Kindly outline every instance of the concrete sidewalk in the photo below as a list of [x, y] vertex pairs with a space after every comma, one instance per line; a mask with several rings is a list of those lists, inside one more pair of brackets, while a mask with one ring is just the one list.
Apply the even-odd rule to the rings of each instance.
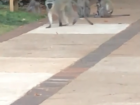
[[103, 59], [98, 63], [83, 73], [75, 79], [69, 84], [55, 94], [39, 105], [57, 105], [55, 104], [62, 105], [113, 105], [140, 105], [140, 85], [139, 81], [140, 77], [140, 52], [139, 48], [140, 44], [139, 37], [140, 39], [140, 33], [139, 33], [129, 41], [128, 40], [125, 44], [114, 51], [108, 56]]
[[[139, 33], [140, 21], [137, 21], [140, 16], [139, 12], [140, 12], [138, 3], [140, 3], [140, 0], [137, 0], [134, 2], [130, 0], [123, 0], [120, 2], [114, 0], [115, 4], [115, 10], [114, 14], [126, 14], [126, 12], [131, 14], [131, 17], [118, 17], [106, 19], [96, 19], [90, 18], [96, 24], [92, 26], [86, 24], [85, 20], [80, 20], [77, 25], [73, 26], [64, 27], [60, 28], [54, 25], [55, 27], [51, 29], [45, 29], [46, 24], [34, 30], [28, 32], [4, 42], [0, 43], [0, 50], [1, 54], [0, 61], [0, 85], [3, 87], [0, 87], [0, 105], [51, 105], [60, 104], [64, 105], [66, 104], [71, 105], [84, 104], [82, 105], [93, 104], [98, 104], [113, 103], [117, 104], [116, 102], [124, 103], [131, 102], [137, 103], [139, 100], [138, 98], [132, 99], [136, 96], [139, 97], [139, 85], [137, 79], [139, 79], [139, 55]], [[125, 101], [125, 99], [130, 100], [130, 101]], [[8, 88], [12, 86], [14, 88]], [[28, 90], [29, 92], [25, 94]], [[133, 71], [130, 69], [134, 69]], [[34, 88], [31, 90], [29, 89]]]

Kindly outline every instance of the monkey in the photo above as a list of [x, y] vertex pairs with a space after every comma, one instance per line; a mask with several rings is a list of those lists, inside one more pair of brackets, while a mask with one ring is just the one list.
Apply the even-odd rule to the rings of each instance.
[[97, 0], [96, 4], [97, 8], [97, 14], [94, 15], [94, 18], [107, 17], [111, 17], [111, 15], [113, 12], [113, 6], [111, 0]]
[[31, 11], [31, 12], [40, 14], [41, 13], [40, 2], [36, 0], [30, 0], [29, 4], [27, 8], [27, 11]]
[[[74, 10], [72, 6], [73, 0], [46, 0], [45, 3], [46, 8], [47, 12], [48, 19], [49, 23], [49, 26], [45, 28], [51, 28], [52, 22], [53, 24], [52, 13], [56, 14], [58, 18], [60, 28], [62, 26], [67, 26], [69, 25], [69, 21], [70, 17], [74, 16], [72, 17], [74, 17], [72, 21], [73, 26], [78, 20], [79, 18], [78, 14], [77, 14]], [[93, 25], [93, 24], [92, 22], [88, 20], [86, 16], [84, 16], [85, 20], [90, 24]], [[62, 24], [62, 20], [63, 20], [67, 23], [66, 24]]]
[[90, 1], [88, 0], [77, 0], [78, 13], [79, 17], [84, 17], [84, 13], [86, 17], [89, 17], [90, 15], [90, 10], [91, 12], [90, 5]]
[[[112, 14], [114, 9], [113, 8], [113, 4], [111, 0], [97, 0], [96, 4], [97, 10], [97, 14], [93, 14], [95, 15], [92, 17], [97, 18], [105, 18], [112, 17]], [[130, 14], [124, 14], [122, 15], [113, 15], [116, 16], [130, 16]]]

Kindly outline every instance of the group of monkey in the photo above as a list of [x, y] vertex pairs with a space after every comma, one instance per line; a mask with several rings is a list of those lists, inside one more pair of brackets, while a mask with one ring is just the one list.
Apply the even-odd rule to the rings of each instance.
[[[46, 0], [45, 3], [49, 25], [49, 26], [45, 28], [51, 28], [53, 23], [53, 19], [52, 15], [54, 14], [57, 15], [58, 20], [59, 22], [59, 26], [65, 26], [69, 25], [69, 21], [72, 17], [72, 23], [73, 25], [77, 22], [79, 18], [83, 17], [90, 25], [94, 25], [93, 24], [88, 18], [89, 16], [93, 16], [95, 18], [107, 18], [112, 16], [113, 10], [113, 5], [111, 0], [96, 0], [97, 13], [92, 15], [90, 15], [90, 8], [93, 2], [92, 1], [94, 0]], [[39, 2], [38, 2], [35, 0], [31, 0], [29, 4], [27, 9], [28, 11], [32, 10], [40, 12]], [[75, 11], [73, 7], [75, 5], [77, 7], [77, 11]], [[119, 15], [122, 16], [130, 16], [130, 14], [125, 14], [123, 15]], [[62, 23], [65, 22], [65, 24]]]

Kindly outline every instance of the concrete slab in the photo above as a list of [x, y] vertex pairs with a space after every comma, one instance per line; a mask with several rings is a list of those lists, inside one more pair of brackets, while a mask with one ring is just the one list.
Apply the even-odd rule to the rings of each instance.
[[20, 57], [43, 58], [43, 57], [48, 58], [80, 58], [84, 56], [101, 45], [103, 43], [115, 35], [79, 35], [59, 35], [41, 34], [24, 34], [20, 36], [9, 40], [2, 43], [0, 43], [0, 48], [1, 56], [4, 57]]
[[[13, 48], [21, 48], [25, 46], [29, 46], [28, 50], [30, 48], [35, 49], [44, 48], [48, 49], [45, 47], [52, 47], [54, 45], [97, 45], [105, 41], [110, 39], [111, 37], [115, 35], [116, 34], [105, 34], [107, 35], [95, 34], [92, 35], [88, 34], [84, 35], [78, 34], [74, 35], [76, 34], [71, 34], [67, 35], [57, 34], [58, 35], [54, 34], [24, 34], [18, 37], [16, 37], [7, 41], [0, 43], [0, 49], [8, 48], [12, 47]], [[3, 48], [1, 47], [6, 46]], [[26, 40], [26, 44], [25, 42]], [[16, 44], [17, 43], [19, 44]], [[10, 45], [11, 44], [13, 45]]]
[[131, 73], [135, 73], [133, 72], [138, 73], [140, 72], [140, 57], [129, 57], [121, 56], [119, 57], [109, 57], [102, 59], [98, 64], [97, 63], [95, 67], [89, 69], [88, 71], [91, 72], [120, 72]]
[[4, 72], [13, 73], [13, 72], [20, 73], [50, 73], [55, 74], [72, 64], [79, 59], [77, 58], [34, 58], [18, 57], [0, 57], [0, 72]]
[[124, 102], [126, 103], [120, 102], [115, 103], [111, 102], [113, 103], [109, 103], [105, 102], [107, 103], [97, 104], [95, 105], [140, 105], [139, 101], [138, 103], [134, 102]]
[[[67, 38], [62, 39], [61, 35], [52, 29], [52, 35], [45, 34], [47, 29], [42, 30], [44, 35], [38, 34], [34, 34], [30, 33], [4, 43], [0, 44], [2, 56], [8, 57], [6, 56], [23, 57], [43, 57], [47, 58], [48, 57], [67, 57], [80, 58], [82, 57], [93, 49], [91, 53], [80, 61], [70, 68], [66, 69], [57, 75], [51, 78], [47, 82], [47, 79], [42, 85], [43, 89], [38, 87], [34, 88], [32, 92], [28, 93], [25, 97], [15, 102], [13, 105], [21, 105], [19, 104], [28, 105], [54, 105], [58, 104], [63, 105], [88, 105], [117, 104], [139, 104], [140, 100], [139, 95], [140, 89], [139, 81], [140, 77], [139, 68], [138, 61], [139, 63], [139, 58], [127, 58], [123, 57], [119, 58], [108, 58], [102, 59], [109, 55], [113, 51], [129, 40], [139, 32], [139, 21], [134, 24], [126, 31], [114, 37], [109, 41], [108, 41], [102, 45], [100, 44], [104, 42], [102, 37], [94, 38], [98, 36], [94, 33], [97, 32], [103, 37], [104, 36], [102, 33], [110, 34], [105, 29], [97, 31], [93, 29], [94, 25], [90, 28], [86, 28], [87, 32], [83, 33], [85, 34], [90, 32], [93, 35], [87, 35], [88, 38], [82, 36], [78, 38], [76, 33], [73, 32], [73, 30], [66, 29], [68, 32], [66, 35], [64, 32], [63, 36], [70, 36], [69, 32], [74, 34], [69, 41]], [[139, 6], [140, 0], [136, 0], [134, 3], [132, 0], [122, 0], [119, 4], [117, 0], [113, 0], [115, 5], [115, 14], [129, 13], [132, 15], [129, 17], [124, 17], [103, 19], [92, 19], [96, 23], [103, 22], [106, 24], [115, 23], [113, 24], [122, 23], [128, 24], [133, 22], [139, 18]], [[15, 64], [11, 64], [12, 66], [19, 64], [16, 62], [20, 61], [25, 67], [30, 68], [25, 62], [30, 63], [33, 59], [29, 61], [25, 60], [17, 59]], [[33, 92], [37, 92], [44, 94], [39, 97], [33, 97]], [[82, 25], [82, 31], [76, 28], [76, 32], [81, 33], [84, 31], [84, 27]], [[53, 36], [53, 38], [55, 33], [55, 40], [47, 37]], [[69, 84], [68, 83], [75, 77], [76, 79]], [[41, 61], [39, 62], [44, 62], [44, 60], [37, 60], [36, 62]], [[47, 98], [49, 99], [40, 104], [40, 103]], [[94, 41], [99, 38], [103, 40]], [[84, 73], [77, 78], [80, 73]], [[120, 9], [122, 5], [125, 8]], [[104, 37], [106, 40], [110, 37]], [[93, 64], [95, 67], [90, 68]], [[62, 27], [63, 29], [70, 27]], [[51, 46], [51, 49], [46, 49]], [[33, 65], [37, 64], [34, 61]], [[80, 21], [81, 23], [86, 21]], [[116, 30], [112, 31], [116, 33]], [[62, 81], [66, 79], [68, 81]], [[12, 60], [7, 60], [11, 62]], [[90, 69], [86, 71], [89, 67]], [[73, 27], [77, 27], [76, 25]], [[61, 33], [63, 33], [61, 29]], [[98, 47], [98, 49], [94, 51]], [[61, 90], [59, 89], [64, 88]], [[49, 54], [46, 53], [49, 52]]]
[[[48, 73], [8, 73], [0, 72], [0, 105], [9, 105], [19, 98], [23, 96], [27, 91], [31, 89], [35, 86], [52, 76], [54, 74]], [[34, 93], [35, 95], [37, 94], [35, 93]]]
[[86, 24], [76, 24], [73, 26], [74, 25], [63, 27], [58, 27], [58, 24], [53, 24], [55, 25], [51, 27], [53, 28], [47, 28], [47, 29], [45, 28], [49, 25], [44, 24], [46, 25], [44, 25], [38, 28], [28, 32], [28, 33], [39, 34], [116, 34], [127, 28], [130, 25], [128, 24], [96, 24], [92, 25]]
[[138, 80], [140, 79], [140, 68], [139, 64], [140, 60], [140, 56], [139, 58], [133, 57], [135, 58], [123, 57], [107, 57], [93, 67], [91, 68], [87, 71], [83, 73], [75, 79], [69, 84], [67, 85], [57, 93], [51, 97], [47, 100], [46, 100], [41, 104], [39, 105], [54, 105], [58, 104], [63, 105], [102, 105], [113, 105], [124, 104], [122, 105], [130, 104], [135, 105], [140, 104], [139, 96], [140, 89], [140, 85]]
[[137, 57], [138, 56], [139, 58], [140, 54], [140, 40], [139, 42], [140, 37], [140, 33], [137, 34], [137, 35], [124, 44], [120, 47], [114, 51], [112, 52], [110, 56], [124, 56]]
[[135, 105], [138, 103], [140, 103], [139, 96], [139, 90], [140, 86], [138, 80], [140, 79], [139, 74], [140, 76], [140, 73], [120, 73], [118, 72], [112, 73], [108, 72], [108, 73], [85, 72], [72, 82], [64, 88], [57, 93], [41, 104], [39, 105], [55, 105], [57, 102], [57, 104], [66, 105], [64, 104], [71, 105], [78, 105], [76, 104], [85, 105], [100, 105], [105, 104], [112, 105], [112, 103], [114, 103], [113, 105], [121, 103], [119, 104], [123, 104], [122, 103], [125, 105], [128, 103], [129, 104]]

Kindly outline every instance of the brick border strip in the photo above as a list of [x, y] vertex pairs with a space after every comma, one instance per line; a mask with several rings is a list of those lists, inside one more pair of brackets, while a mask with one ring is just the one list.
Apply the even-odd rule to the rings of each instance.
[[101, 60], [110, 54], [110, 53], [118, 48], [133, 37], [140, 32], [140, 18], [139, 20], [130, 25], [127, 29], [121, 32], [113, 37], [109, 40], [104, 43], [98, 48], [94, 51], [90, 53], [86, 56], [81, 59], [74, 64], [65, 69], [53, 76], [47, 80], [43, 82], [39, 85], [35, 87], [31, 90], [29, 91], [22, 97], [10, 105], [40, 105], [43, 101], [47, 99], [56, 93], [61, 89], [68, 84], [79, 75], [90, 68], [91, 67], [92, 67], [96, 64]]
[[0, 42], [3, 42], [13, 38], [19, 36], [32, 30], [39, 27], [40, 26], [41, 26], [47, 23], [47, 19], [43, 19], [37, 22], [32, 23], [20, 26], [14, 30], [9, 32], [5, 34], [0, 35]]

